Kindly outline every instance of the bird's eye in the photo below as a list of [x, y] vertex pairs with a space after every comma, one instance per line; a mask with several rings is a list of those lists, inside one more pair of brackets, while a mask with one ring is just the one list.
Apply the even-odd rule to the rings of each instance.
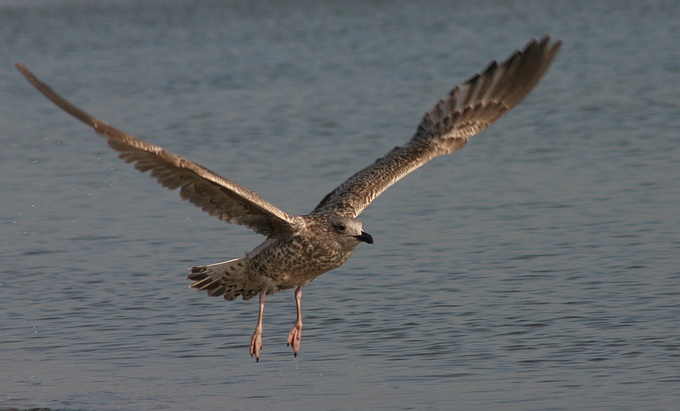
[[346, 232], [347, 228], [344, 224], [338, 224], [337, 223], [336, 228], [339, 233], [343, 233]]

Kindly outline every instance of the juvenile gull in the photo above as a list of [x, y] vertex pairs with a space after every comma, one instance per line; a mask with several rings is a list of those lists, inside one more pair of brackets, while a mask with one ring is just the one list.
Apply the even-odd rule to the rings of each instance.
[[142, 172], [148, 171], [162, 185], [170, 189], [178, 189], [181, 197], [225, 222], [244, 225], [267, 237], [265, 241], [243, 257], [219, 263], [191, 268], [188, 278], [194, 282], [190, 286], [211, 296], [223, 296], [227, 301], [241, 297], [246, 300], [259, 295], [259, 311], [257, 325], [250, 341], [250, 354], [259, 360], [262, 344], [263, 317], [266, 297], [282, 289], [294, 288], [297, 316], [287, 340], [295, 355], [299, 352], [302, 329], [301, 300], [303, 287], [320, 275], [342, 265], [360, 242], [373, 244], [373, 238], [363, 230], [362, 225], [356, 218], [373, 200], [394, 183], [435, 157], [453, 152], [463, 147], [471, 136], [477, 134], [519, 103], [535, 86], [550, 66], [561, 45], [560, 41], [552, 41], [546, 36], [539, 41], [531, 40], [522, 51], [517, 51], [501, 64], [492, 61], [484, 71], [456, 87], [425, 114], [411, 140], [353, 175], [325, 197], [308, 215], [290, 215], [263, 199], [254, 192], [193, 162], [126, 133], [86, 113], [64, 99], [18, 62], [14, 65], [38, 90], [59, 107], [91, 127], [106, 138], [110, 147], [119, 152], [119, 157]]

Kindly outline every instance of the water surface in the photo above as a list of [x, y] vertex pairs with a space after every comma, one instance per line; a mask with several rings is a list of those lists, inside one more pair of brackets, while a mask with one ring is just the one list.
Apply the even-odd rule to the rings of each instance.
[[[485, 2], [430, 3], [372, 2], [133, 2], [25, 1], [0, 4], [0, 94], [1, 138], [0, 259], [0, 407], [45, 407], [69, 410], [163, 409], [491, 409], [671, 409], [680, 401], [680, 207], [680, 99], [679, 6], [674, 2], [619, 3]], [[346, 177], [409, 138], [423, 113], [454, 85], [546, 32], [565, 41], [562, 52], [543, 82], [519, 107], [454, 155], [437, 159], [384, 193], [360, 218], [377, 243], [359, 248], [345, 266], [321, 277], [304, 290], [305, 327], [301, 354], [295, 360], [284, 341], [295, 315], [292, 292], [282, 292], [268, 300], [262, 359], [258, 364], [248, 356], [248, 342], [256, 320], [257, 303], [212, 299], [188, 289], [184, 268], [239, 257], [262, 240], [242, 227], [226, 225], [190, 206], [120, 161], [98, 136], [51, 105], [22, 79], [11, 65], [17, 59], [81, 107], [123, 129], [186, 156], [250, 188], [290, 213], [305, 213]]]

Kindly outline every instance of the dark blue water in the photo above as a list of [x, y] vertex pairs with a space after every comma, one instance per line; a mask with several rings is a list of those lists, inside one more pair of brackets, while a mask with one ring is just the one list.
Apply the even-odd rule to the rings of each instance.
[[[70, 410], [170, 409], [673, 409], [680, 400], [680, 47], [680, 6], [675, 2], [465, 2], [447, 3], [353, 2], [142, 2], [17, 1], [0, 3], [0, 139], [0, 233], [0, 408], [41, 407]], [[284, 343], [295, 316], [292, 292], [282, 292], [268, 300], [262, 359], [258, 364], [248, 356], [248, 341], [256, 321], [257, 303], [212, 299], [188, 289], [185, 267], [239, 257], [262, 240], [245, 228], [224, 224], [185, 203], [116, 158], [102, 139], [46, 101], [11, 66], [18, 59], [79, 106], [123, 129], [186, 156], [250, 188], [289, 213], [305, 213], [346, 177], [409, 138], [423, 113], [443, 94], [494, 59], [502, 59], [531, 38], [548, 33], [565, 41], [561, 54], [541, 85], [517, 109], [452, 156], [437, 159], [384, 193], [360, 218], [377, 243], [360, 247], [346, 265], [318, 279], [304, 290], [305, 327], [301, 353], [296, 360]]]

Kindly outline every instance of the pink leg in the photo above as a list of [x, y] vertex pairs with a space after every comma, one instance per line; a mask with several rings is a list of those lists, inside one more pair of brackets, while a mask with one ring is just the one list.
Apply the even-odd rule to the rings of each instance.
[[259, 293], [259, 311], [257, 325], [251, 338], [250, 347], [250, 354], [252, 358], [253, 354], [258, 362], [262, 346], [263, 317], [266, 297], [266, 290], [264, 290]]
[[303, 326], [301, 308], [302, 288], [301, 286], [296, 288], [294, 293], [295, 297], [297, 313], [296, 321], [294, 326], [291, 330], [288, 337], [287, 341], [287, 345], [292, 346], [293, 351], [295, 356], [297, 356], [300, 346], [302, 330]]

